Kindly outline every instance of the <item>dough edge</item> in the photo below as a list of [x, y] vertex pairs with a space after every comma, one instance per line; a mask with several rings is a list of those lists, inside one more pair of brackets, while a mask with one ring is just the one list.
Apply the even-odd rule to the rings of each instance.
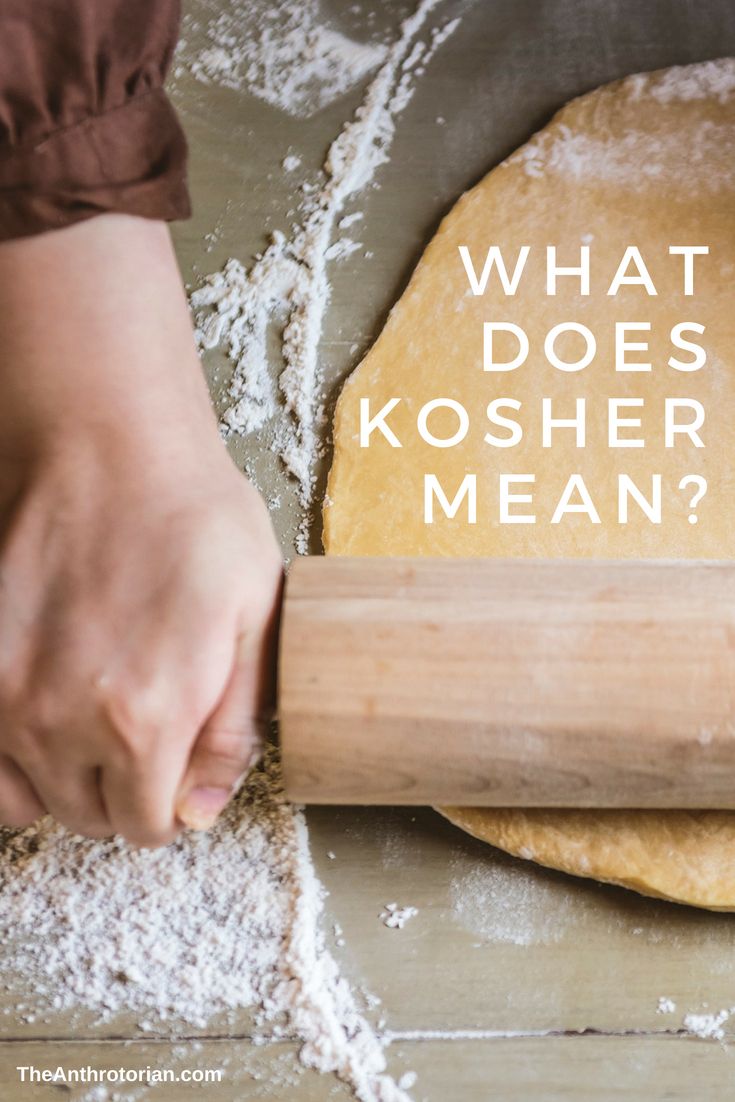
[[[455, 826], [474, 837], [515, 856], [564, 873], [629, 889], [647, 897], [718, 912], [735, 912], [735, 857], [725, 861], [728, 870], [723, 869], [723, 855], [735, 852], [735, 815], [725, 811], [700, 812], [603, 810], [594, 812], [562, 809], [510, 809], [439, 807], [434, 809]], [[678, 861], [661, 863], [663, 845], [676, 846]]]

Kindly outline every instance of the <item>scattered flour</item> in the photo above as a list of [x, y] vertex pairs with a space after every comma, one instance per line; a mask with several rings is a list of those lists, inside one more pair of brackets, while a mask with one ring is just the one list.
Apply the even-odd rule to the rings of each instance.
[[[649, 94], [661, 104], [665, 105], [674, 102], [690, 102], [696, 100], [715, 98], [725, 104], [735, 91], [735, 58], [722, 58], [686, 66], [679, 66], [668, 69], [651, 80]], [[631, 97], [636, 98], [640, 95], [642, 87], [642, 76], [637, 76], [629, 79]]]
[[404, 906], [400, 906], [397, 902], [391, 902], [386, 904], [384, 909], [379, 916], [385, 926], [392, 929], [402, 929], [408, 921], [419, 913], [417, 908], [408, 905]]
[[715, 1013], [689, 1013], [683, 1018], [682, 1025], [686, 1031], [703, 1039], [724, 1041], [725, 1032], [723, 1027], [730, 1017], [734, 1008], [728, 1008]]
[[657, 1013], [662, 1014], [668, 1014], [676, 1012], [676, 1003], [670, 998], [664, 996], [660, 996], [658, 1002], [657, 1009]]
[[568, 927], [578, 921], [578, 902], [575, 910], [575, 898], [562, 882], [550, 879], [543, 870], [527, 869], [511, 858], [494, 853], [482, 861], [459, 851], [452, 860], [452, 877], [449, 888], [449, 896], [453, 914], [459, 923], [471, 932], [491, 941], [518, 945], [547, 944], [562, 940]]
[[340, 948], [346, 944], [343, 934], [343, 929], [339, 923], [335, 922], [332, 928], [335, 940], [335, 945]]
[[[370, 183], [378, 167], [387, 161], [398, 114], [408, 104], [415, 80], [438, 47], [459, 24], [456, 19], [428, 31], [428, 41], [421, 52], [422, 64], [403, 69], [430, 14], [443, 0], [421, 0], [413, 14], [402, 23], [397, 39], [386, 49], [384, 61], [368, 87], [362, 104], [331, 145], [325, 161], [323, 186], [313, 194], [307, 192], [302, 220], [288, 240], [278, 232], [249, 270], [232, 258], [221, 271], [208, 276], [190, 298], [197, 321], [197, 340], [203, 351], [223, 344], [234, 367], [229, 393], [231, 403], [222, 420], [225, 433], [248, 434], [262, 429], [266, 422], [273, 422], [272, 447], [297, 482], [300, 504], [305, 511], [297, 540], [297, 551], [306, 550], [314, 482], [314, 465], [322, 450], [318, 430], [325, 424], [318, 347], [330, 294], [327, 265], [359, 243], [332, 243], [345, 203]], [[276, 386], [274, 379], [275, 369], [269, 365], [267, 336], [274, 321], [282, 326], [282, 370]]]
[[339, 238], [325, 251], [325, 260], [329, 261], [344, 259], [363, 248], [363, 243], [347, 238]]
[[[180, 65], [203, 83], [214, 83], [236, 90], [245, 90], [275, 107], [296, 117], [308, 117], [338, 98], [365, 78], [385, 58], [386, 46], [379, 42], [356, 42], [332, 27], [322, 15], [319, 0], [230, 0], [210, 20], [205, 28], [207, 46], [191, 59], [187, 59], [186, 45], [180, 52]], [[196, 28], [184, 22], [184, 35], [190, 35]]]
[[554, 1029], [531, 1030], [456, 1029], [443, 1030], [438, 1029], [421, 1029], [417, 1030], [385, 1031], [382, 1036], [386, 1045], [401, 1041], [442, 1041], [446, 1040], [457, 1041], [481, 1041], [505, 1038], [516, 1038], [545, 1037], [554, 1033]]
[[[735, 139], [730, 125], [711, 120], [692, 119], [691, 125], [683, 117], [675, 127], [661, 126], [656, 134], [634, 128], [610, 137], [594, 137], [560, 122], [534, 138], [506, 161], [505, 165], [520, 164], [528, 177], [537, 178], [550, 174], [567, 177], [575, 182], [600, 180], [613, 181], [621, 187], [637, 192], [666, 183], [669, 188], [716, 192], [724, 187], [731, 189], [735, 180]], [[642, 101], [648, 96], [662, 105], [714, 97], [725, 103], [735, 90], [735, 59], [725, 59], [671, 69], [657, 77], [641, 73], [625, 79], [623, 86], [632, 100]], [[707, 172], [702, 172], [702, 163], [707, 164]], [[682, 158], [682, 148], [686, 148], [687, 156]]]
[[291, 154], [285, 157], [282, 163], [283, 171], [289, 172], [293, 172], [301, 166], [301, 159], [297, 155]]
[[[663, 179], [685, 191], [695, 187], [713, 192], [732, 187], [735, 173], [732, 161], [735, 144], [731, 126], [710, 122], [699, 125], [696, 143], [689, 151], [686, 165], [681, 158], [682, 136], [678, 134], [649, 135], [633, 130], [615, 139], [595, 138], [561, 124], [527, 145], [504, 164], [522, 163], [526, 176], [538, 178], [548, 173], [568, 177], [575, 181], [607, 180], [638, 192], [649, 186], [658, 186]], [[699, 167], [705, 160], [709, 166], [718, 166], [716, 171], [702, 173]]]
[[345, 216], [338, 222], [338, 227], [341, 229], [346, 229], [353, 225], [364, 218], [364, 213], [361, 211], [357, 211]]
[[91, 1012], [103, 1023], [123, 1011], [134, 1014], [144, 1033], [166, 1028], [175, 1035], [188, 1025], [202, 1028], [216, 1015], [250, 1008], [260, 1040], [293, 1036], [301, 1041], [300, 1060], [305, 1066], [338, 1075], [362, 1102], [408, 1102], [407, 1096], [385, 1072], [383, 1045], [358, 1008], [351, 990], [326, 947], [320, 924], [324, 892], [313, 871], [304, 816], [283, 799], [277, 758], [272, 750], [261, 767], [255, 770], [218, 825], [208, 833], [187, 832], [164, 850], [134, 850], [119, 839], [95, 842], [72, 835], [49, 820], [23, 831], [0, 830], [0, 936], [3, 946], [0, 979], [16, 1001], [12, 1013], [29, 1021], [61, 1012]]

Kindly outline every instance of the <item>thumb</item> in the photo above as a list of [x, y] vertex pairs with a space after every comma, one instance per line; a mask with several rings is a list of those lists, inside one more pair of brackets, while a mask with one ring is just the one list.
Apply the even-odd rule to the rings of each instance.
[[238, 637], [231, 674], [220, 701], [203, 726], [194, 744], [176, 804], [177, 817], [185, 826], [199, 830], [210, 829], [226, 805], [242, 778], [259, 760], [273, 707], [275, 674], [271, 666], [271, 647], [260, 648], [248, 634]]

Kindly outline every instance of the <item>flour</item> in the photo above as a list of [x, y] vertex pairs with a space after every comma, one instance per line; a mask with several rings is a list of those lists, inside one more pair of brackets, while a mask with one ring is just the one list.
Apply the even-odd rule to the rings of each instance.
[[[725, 104], [735, 91], [735, 60], [731, 58], [722, 58], [687, 66], [672, 67], [654, 78], [649, 83], [648, 92], [657, 102], [664, 105], [677, 102], [688, 102], [705, 99], [716, 99]], [[632, 98], [638, 98], [642, 91], [643, 79], [640, 75], [627, 80]]]
[[[207, 277], [190, 298], [197, 320], [197, 339], [201, 350], [223, 345], [234, 367], [229, 393], [231, 402], [223, 417], [224, 432], [245, 435], [272, 425], [270, 445], [296, 482], [300, 504], [305, 509], [297, 539], [298, 551], [308, 547], [309, 509], [313, 495], [315, 462], [321, 453], [320, 432], [326, 422], [323, 403], [318, 348], [331, 290], [327, 273], [328, 264], [361, 246], [332, 242], [346, 202], [369, 185], [377, 169], [387, 161], [398, 113], [406, 107], [416, 77], [441, 43], [457, 28], [458, 19], [428, 31], [429, 40], [422, 53], [424, 65], [403, 69], [429, 16], [443, 0], [421, 0], [415, 12], [402, 23], [398, 37], [386, 50], [384, 62], [368, 87], [362, 104], [331, 145], [324, 164], [322, 185], [315, 193], [306, 193], [302, 219], [289, 238], [276, 234], [267, 248], [248, 271], [238, 260], [230, 259], [222, 270]], [[276, 368], [269, 364], [267, 336], [274, 321], [282, 327], [281, 350], [284, 367], [275, 385]]]
[[339, 238], [325, 251], [325, 260], [329, 261], [344, 259], [363, 248], [362, 242], [356, 241], [346, 238]]
[[[249, 92], [272, 106], [296, 117], [308, 117], [338, 98], [363, 80], [385, 58], [386, 46], [379, 42], [356, 42], [329, 25], [322, 16], [320, 3], [315, 0], [230, 0], [204, 27], [207, 46], [190, 58], [186, 46], [180, 52], [180, 66], [201, 82]], [[196, 28], [184, 21], [184, 32], [188, 37]]]
[[489, 941], [523, 946], [559, 942], [578, 919], [578, 902], [562, 883], [537, 870], [529, 870], [510, 858], [495, 854], [482, 861], [460, 852], [452, 859], [452, 877], [449, 888], [449, 896], [454, 917], [467, 930]]
[[97, 842], [75, 837], [49, 820], [19, 833], [0, 829], [0, 937], [3, 943], [2, 980], [17, 1001], [12, 1013], [28, 1020], [61, 1012], [92, 1011], [100, 1022], [109, 1022], [122, 1011], [134, 1014], [145, 1033], [167, 1026], [174, 1035], [187, 1025], [202, 1028], [216, 1015], [251, 1009], [259, 1040], [295, 1037], [301, 1042], [300, 1059], [305, 1066], [340, 1076], [363, 1102], [408, 1102], [407, 1096], [385, 1073], [384, 1050], [325, 946], [320, 920], [325, 894], [313, 871], [304, 816], [284, 801], [277, 758], [272, 751], [210, 833], [187, 832], [165, 849], [137, 851], [119, 839]]
[[364, 213], [361, 211], [356, 211], [341, 218], [338, 224], [339, 228], [344, 230], [350, 227], [364, 218]]
[[723, 1041], [725, 1036], [724, 1025], [729, 1019], [733, 1011], [730, 1007], [715, 1013], [689, 1013], [683, 1018], [682, 1025], [685, 1030], [702, 1039]]
[[[689, 144], [687, 161], [682, 162], [681, 151], [685, 135], [671, 133], [655, 136], [632, 130], [613, 139], [605, 139], [574, 131], [562, 124], [530, 143], [509, 159], [505, 164], [521, 163], [526, 176], [537, 178], [550, 174], [564, 176], [576, 182], [608, 181], [635, 192], [658, 186], [664, 178], [669, 188], [674, 187], [686, 192], [698, 191], [713, 192], [732, 189], [735, 175], [732, 159], [734, 141], [731, 126], [707, 122], [698, 127], [696, 139]], [[706, 174], [701, 171], [701, 163], [709, 165]]]
[[532, 1030], [502, 1030], [480, 1029], [419, 1029], [415, 1030], [387, 1031], [383, 1034], [384, 1043], [389, 1044], [402, 1041], [414, 1042], [419, 1041], [482, 1041], [509, 1038], [518, 1038], [545, 1037], [554, 1033], [554, 1029]]
[[[521, 164], [526, 175], [536, 179], [548, 174], [565, 176], [576, 182], [612, 181], [622, 188], [638, 192], [666, 181], [667, 187], [689, 191], [715, 192], [735, 185], [732, 127], [713, 120], [651, 134], [634, 128], [610, 137], [590, 135], [560, 123], [534, 138], [506, 161], [504, 165]], [[726, 102], [735, 90], [735, 59], [724, 59], [670, 69], [659, 75], [637, 74], [625, 79], [622, 86], [632, 100], [643, 102], [648, 98], [661, 105], [711, 98]], [[682, 158], [682, 147], [688, 151]]]
[[665, 996], [661, 996], [658, 1001], [657, 1008], [657, 1013], [662, 1014], [670, 1014], [676, 1012], [676, 1003], [670, 998]]
[[420, 913], [416, 907], [408, 905], [401, 906], [396, 902], [388, 902], [379, 916], [384, 925], [388, 928], [393, 929], [403, 929], [407, 922]]

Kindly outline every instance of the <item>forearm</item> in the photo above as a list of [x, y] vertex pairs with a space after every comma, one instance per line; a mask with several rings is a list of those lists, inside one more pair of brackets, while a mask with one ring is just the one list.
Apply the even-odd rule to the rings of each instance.
[[107, 215], [62, 231], [0, 244], [0, 448], [6, 459], [61, 444], [70, 434], [103, 433], [112, 438], [132, 432], [143, 442], [162, 438], [161, 424], [178, 424], [183, 447], [190, 431], [216, 433], [206, 388], [194, 346], [185, 299], [167, 228], [161, 223], [119, 215]]
[[7, 464], [39, 449], [65, 445], [72, 436], [102, 430], [112, 439], [130, 426], [143, 444], [167, 416], [198, 430], [200, 422], [212, 429], [212, 417], [191, 337], [181, 283], [163, 220], [188, 215], [185, 139], [162, 87], [178, 36], [179, 0], [3, 0], [0, 4], [0, 456]]

